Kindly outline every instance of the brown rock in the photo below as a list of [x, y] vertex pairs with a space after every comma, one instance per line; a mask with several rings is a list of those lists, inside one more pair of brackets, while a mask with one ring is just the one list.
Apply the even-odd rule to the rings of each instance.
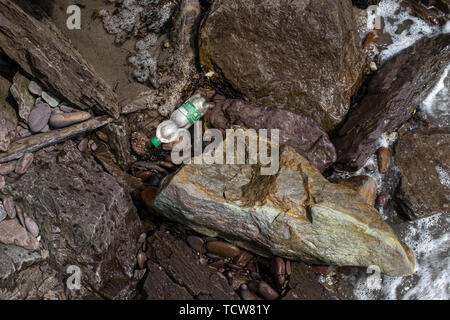
[[384, 147], [380, 147], [382, 148], [379, 148], [377, 153], [377, 157], [379, 172], [383, 174], [387, 173], [389, 170], [391, 163], [391, 159], [392, 159], [390, 151], [386, 148]]
[[220, 256], [226, 258], [233, 258], [237, 256], [241, 253], [239, 248], [231, 244], [225, 242], [219, 241], [209, 241], [211, 242], [207, 242], [206, 247], [209, 252]]
[[279, 295], [270, 285], [263, 281], [260, 281], [259, 283], [258, 290], [259, 294], [267, 300], [274, 300], [278, 299]]
[[37, 239], [27, 232], [25, 228], [21, 226], [15, 218], [11, 220], [5, 220], [0, 223], [0, 242], [6, 244], [11, 244], [32, 250], [37, 250], [39, 247], [39, 243]]
[[281, 287], [284, 283], [286, 279], [286, 268], [285, 263], [283, 259], [279, 257], [277, 257], [272, 259], [270, 267], [270, 270], [272, 274], [275, 278], [276, 280], [276, 284]]
[[331, 182], [340, 184], [349, 188], [355, 191], [365, 200], [368, 205], [374, 206], [377, 194], [377, 190], [376, 181], [372, 177], [366, 176], [355, 176], [350, 178], [342, 180], [331, 180]]
[[142, 191], [141, 194], [142, 198], [147, 206], [151, 208], [152, 204], [158, 193], [158, 189], [153, 187], [149, 187]]
[[196, 251], [200, 253], [204, 252], [204, 247], [203, 249], [204, 242], [202, 238], [195, 236], [189, 236], [188, 238], [187, 236], [187, 241], [190, 247], [194, 249]]
[[76, 111], [78, 112], [64, 113], [59, 113], [51, 115], [49, 122], [50, 126], [54, 127], [55, 128], [60, 128], [67, 127], [71, 125], [85, 121], [90, 119], [93, 116], [89, 113], [84, 111]]
[[314, 119], [326, 130], [332, 129], [343, 120], [349, 108], [350, 98], [361, 82], [365, 65], [365, 61], [359, 43], [359, 36], [356, 31], [351, 1], [308, 1], [300, 0], [286, 1], [278, 0], [270, 1], [269, 5], [261, 5], [259, 0], [240, 1], [236, 0], [220, 0], [214, 2], [203, 23], [199, 38], [200, 61], [206, 68], [224, 76], [230, 83], [252, 101], [258, 101], [268, 107], [280, 107], [304, 114]]
[[24, 174], [32, 163], [34, 158], [34, 155], [31, 153], [25, 153], [23, 157], [18, 161], [16, 166], [15, 171], [18, 174]]
[[440, 213], [449, 213], [450, 185], [450, 133], [448, 129], [431, 129], [424, 128], [400, 134], [395, 150], [395, 162], [402, 174], [401, 182], [396, 195], [396, 200], [399, 206], [400, 211], [410, 219], [417, 219]]
[[385, 133], [393, 132], [400, 128], [412, 115], [415, 108], [421, 103], [423, 98], [435, 85], [450, 60], [450, 34], [442, 34], [433, 38], [425, 37], [410, 47], [401, 52], [388, 61], [384, 65], [376, 74], [369, 84], [368, 92], [357, 108], [351, 110], [347, 119], [336, 135], [334, 142], [338, 155], [338, 166], [348, 170], [355, 171], [363, 166], [371, 155], [375, 153], [378, 146], [378, 139]]

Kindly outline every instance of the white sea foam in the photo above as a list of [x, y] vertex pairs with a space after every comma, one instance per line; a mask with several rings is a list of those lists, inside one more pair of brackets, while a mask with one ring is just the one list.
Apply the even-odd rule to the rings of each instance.
[[449, 255], [450, 247], [450, 218], [447, 213], [443, 213], [405, 224], [398, 237], [407, 244], [412, 250], [416, 259], [416, 266], [415, 273], [409, 277], [397, 278], [386, 276], [382, 276], [383, 279], [380, 290], [372, 290], [367, 287], [367, 277], [360, 277], [357, 281], [354, 291], [356, 298], [361, 299], [401, 299], [405, 300], [420, 299], [439, 299], [448, 300], [450, 297], [450, 259]]
[[[415, 17], [410, 14], [410, 10], [406, 11], [401, 9], [400, 0], [382, 0], [379, 4], [378, 15], [383, 19], [384, 23], [383, 33], [387, 33], [391, 37], [392, 43], [384, 46], [381, 50], [381, 60], [383, 62], [395, 55], [399, 52], [412, 45], [425, 36], [430, 36], [441, 32], [442, 30], [436, 26], [431, 26], [419, 18]], [[373, 27], [373, 23], [374, 19], [368, 19], [369, 23], [368, 28]], [[447, 30], [450, 27], [446, 26]], [[400, 32], [403, 28], [405, 29]]]

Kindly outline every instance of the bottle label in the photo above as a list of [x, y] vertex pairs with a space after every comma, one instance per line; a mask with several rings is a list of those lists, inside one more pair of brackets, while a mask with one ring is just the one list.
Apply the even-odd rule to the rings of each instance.
[[196, 108], [192, 102], [188, 101], [186, 101], [182, 106], [181, 110], [185, 115], [189, 122], [192, 124], [196, 121], [200, 119], [202, 116], [202, 115]]

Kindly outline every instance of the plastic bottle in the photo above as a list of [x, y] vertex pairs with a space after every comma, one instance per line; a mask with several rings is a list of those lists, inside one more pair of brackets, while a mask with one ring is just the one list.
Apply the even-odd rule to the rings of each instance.
[[190, 128], [194, 122], [201, 118], [211, 106], [201, 94], [195, 94], [179, 108], [173, 112], [169, 120], [162, 122], [158, 127], [156, 133], [156, 137], [152, 138], [151, 142], [155, 147], [159, 147], [163, 143], [170, 143], [176, 141], [179, 137], [181, 131]]

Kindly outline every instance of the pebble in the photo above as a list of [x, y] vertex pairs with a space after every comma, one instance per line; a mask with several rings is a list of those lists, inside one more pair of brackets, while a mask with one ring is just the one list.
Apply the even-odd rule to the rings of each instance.
[[60, 104], [61, 100], [44, 91], [43, 91], [41, 95], [42, 99], [48, 103], [51, 107], [56, 107]]
[[31, 93], [38, 96], [41, 96], [43, 91], [42, 88], [36, 81], [32, 80], [31, 80], [29, 84], [28, 89], [30, 92]]
[[109, 139], [108, 135], [101, 131], [96, 131], [96, 134], [98, 138], [104, 142], [108, 142], [109, 140]]
[[17, 205], [16, 204], [16, 209], [17, 217], [22, 226], [25, 227], [25, 220], [22, 209]]
[[16, 213], [14, 201], [12, 197], [5, 197], [3, 200], [3, 205], [4, 209], [9, 217], [9, 218], [13, 219], [16, 217]]
[[241, 253], [240, 249], [235, 246], [225, 242], [219, 241], [211, 241], [206, 244], [206, 247], [209, 252], [227, 258], [233, 258], [237, 256]]
[[7, 213], [4, 207], [2, 202], [0, 200], [0, 222], [4, 220], [7, 216]]
[[69, 113], [79, 111], [76, 109], [63, 104], [62, 103], [59, 107], [60, 110], [65, 113]]
[[25, 155], [17, 162], [15, 170], [16, 173], [21, 175], [25, 173], [32, 163], [34, 158], [33, 154], [31, 153], [25, 153]]
[[272, 274], [275, 278], [278, 286], [282, 286], [284, 283], [286, 279], [286, 271], [285, 264], [283, 259], [279, 257], [277, 257], [271, 260], [270, 270]]
[[204, 251], [203, 244], [204, 246], [204, 241], [200, 237], [194, 236], [191, 236], [187, 237], [187, 242], [191, 248], [200, 253], [201, 253]]
[[6, 184], [5, 178], [1, 175], [0, 176], [0, 189], [4, 187]]
[[287, 260], [286, 263], [286, 273], [289, 277], [290, 276], [292, 271], [291, 267], [291, 263], [290, 260]]
[[238, 256], [234, 258], [234, 261], [236, 265], [244, 267], [246, 266], [248, 262], [253, 259], [253, 255], [245, 251]]
[[138, 155], [143, 156], [147, 154], [148, 154], [148, 150], [147, 143], [149, 140], [147, 136], [144, 133], [140, 132], [133, 132], [131, 136], [131, 146], [133, 151]]
[[90, 142], [90, 147], [91, 151], [95, 152], [98, 148], [98, 145], [92, 140], [90, 140], [91, 144]]
[[379, 148], [377, 153], [377, 157], [379, 172], [383, 174], [387, 173], [389, 170], [391, 162], [391, 155], [390, 151], [386, 148], [384, 147], [380, 147], [382, 148]]
[[372, 72], [376, 72], [378, 69], [377, 64], [375, 62], [371, 62], [370, 65], [370, 69]]
[[35, 133], [39, 133], [47, 124], [50, 118], [51, 114], [51, 109], [49, 105], [45, 103], [36, 103], [35, 107], [34, 107], [30, 113], [28, 120], [28, 125], [30, 130]]
[[265, 282], [264, 281], [260, 281], [259, 283], [258, 290], [259, 294], [267, 300], [274, 300], [278, 299], [279, 295], [272, 287]]
[[144, 252], [140, 252], [137, 257], [137, 260], [139, 268], [142, 269], [144, 268], [146, 260], [147, 260], [147, 257], [145, 253]]
[[84, 140], [83, 138], [79, 144], [78, 143], [78, 148], [80, 152], [85, 152], [87, 150], [88, 146], [89, 139], [88, 138], [84, 138]]
[[73, 124], [74, 124], [85, 121], [91, 118], [92, 117], [90, 113], [83, 111], [78, 111], [76, 112], [55, 114], [51, 115], [49, 123], [52, 127], [57, 128], [61, 128], [69, 126]]
[[10, 173], [14, 172], [14, 169], [15, 171], [17, 161], [11, 161], [13, 162], [4, 163], [0, 164], [0, 175], [7, 175]]
[[36, 238], [39, 236], [39, 228], [35, 221], [27, 216], [25, 216], [24, 223], [26, 228], [31, 235]]

